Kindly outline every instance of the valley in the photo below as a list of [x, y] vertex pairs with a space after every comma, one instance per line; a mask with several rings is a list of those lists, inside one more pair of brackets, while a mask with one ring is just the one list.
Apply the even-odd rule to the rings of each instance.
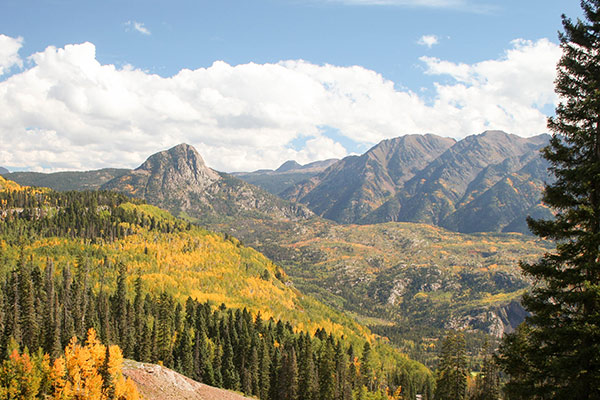
[[[498, 338], [514, 329], [526, 315], [518, 300], [531, 284], [519, 273], [518, 262], [536, 259], [552, 246], [526, 234], [525, 215], [543, 216], [549, 213], [540, 203], [540, 193], [547, 174], [537, 150], [548, 139], [544, 135], [527, 140], [492, 130], [459, 142], [430, 135], [415, 135], [384, 141], [363, 155], [315, 163], [304, 167], [290, 161], [277, 170], [230, 175], [211, 170], [193, 147], [183, 144], [152, 156], [136, 170], [118, 170], [118, 176], [106, 179], [109, 170], [51, 174], [13, 173], [4, 175], [26, 184], [32, 182], [60, 190], [93, 188], [120, 192], [163, 208], [187, 221], [224, 234], [231, 240], [250, 246], [265, 255], [281, 273], [286, 287], [314, 297], [369, 327], [374, 332], [386, 337], [414, 358], [433, 366], [437, 349], [429, 343], [439, 340], [449, 328], [465, 329], [472, 339], [470, 350], [475, 353], [486, 337]], [[209, 284], [188, 278], [184, 286], [168, 290], [226, 303], [238, 307], [257, 304], [251, 297], [234, 300], [225, 294], [211, 295], [221, 281], [212, 279]], [[264, 305], [259, 307], [263, 315], [291, 318], [289, 312], [283, 313]], [[272, 298], [273, 304], [284, 304], [295, 297], [301, 302], [296, 307], [306, 308], [304, 297], [289, 296], [282, 293], [282, 301]], [[167, 265], [181, 256], [177, 245], [162, 256]], [[415, 211], [408, 222], [401, 222], [402, 209], [409, 209], [418, 203], [421, 211]], [[246, 293], [230, 284], [230, 278], [221, 275], [225, 292]], [[154, 271], [152, 286], [174, 281]], [[282, 196], [295, 200], [306, 201], [307, 205], [282, 199], [267, 191], [278, 187]], [[175, 274], [190, 270], [184, 265], [165, 268]], [[248, 179], [262, 185], [262, 189], [237, 178]], [[301, 326], [313, 329], [315, 323], [303, 322]], [[215, 262], [236, 265], [234, 259]], [[335, 215], [347, 215], [337, 223]], [[346, 316], [344, 327], [352, 325]], [[317, 204], [329, 205], [326, 211]], [[394, 215], [382, 210], [396, 210]]]

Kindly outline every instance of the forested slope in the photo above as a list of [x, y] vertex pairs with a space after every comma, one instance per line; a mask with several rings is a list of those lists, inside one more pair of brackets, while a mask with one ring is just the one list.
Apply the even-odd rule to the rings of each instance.
[[73, 335], [83, 338], [88, 328], [95, 328], [103, 342], [118, 344], [126, 357], [148, 362], [158, 362], [208, 384], [241, 391], [264, 399], [285, 398], [284, 390], [296, 390], [301, 398], [347, 398], [363, 390], [373, 394], [402, 387], [408, 395], [431, 392], [432, 378], [429, 370], [376, 339], [367, 329], [340, 313], [295, 290], [282, 270], [255, 250], [243, 246], [236, 239], [206, 231], [156, 208], [111, 192], [58, 192], [24, 188], [1, 179], [0, 186], [10, 189], [0, 192], [0, 284], [4, 289], [0, 298], [0, 344], [3, 355], [12, 340], [29, 349], [41, 348], [52, 356], [58, 355]]

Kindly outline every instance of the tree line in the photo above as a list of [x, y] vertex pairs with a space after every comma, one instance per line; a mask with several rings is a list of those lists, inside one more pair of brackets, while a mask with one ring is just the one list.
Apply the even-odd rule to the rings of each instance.
[[191, 225], [181, 220], [167, 220], [138, 212], [135, 208], [131, 210], [120, 206], [126, 203], [143, 204], [141, 200], [131, 199], [121, 194], [107, 191], [91, 192], [67, 192], [63, 193], [35, 188], [23, 188], [23, 190], [11, 190], [0, 192], [0, 233], [8, 242], [47, 237], [60, 237], [81, 238], [94, 241], [101, 240], [109, 241], [121, 239], [132, 232], [132, 226], [138, 226], [153, 231], [168, 233], [190, 229]]

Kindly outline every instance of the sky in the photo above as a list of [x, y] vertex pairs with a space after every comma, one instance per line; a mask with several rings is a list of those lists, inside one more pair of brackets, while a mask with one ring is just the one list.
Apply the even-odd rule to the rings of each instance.
[[557, 32], [561, 30], [561, 13], [573, 18], [581, 17], [579, 1], [573, 0], [183, 0], [1, 0], [0, 5], [0, 165], [12, 171], [88, 170], [109, 167], [135, 168], [151, 154], [184, 142], [196, 147], [210, 167], [227, 172], [274, 168], [291, 159], [302, 163], [363, 153], [381, 140], [405, 135], [431, 133], [459, 139], [494, 128], [525, 137], [547, 132], [546, 123], [558, 100], [552, 88], [560, 52]]

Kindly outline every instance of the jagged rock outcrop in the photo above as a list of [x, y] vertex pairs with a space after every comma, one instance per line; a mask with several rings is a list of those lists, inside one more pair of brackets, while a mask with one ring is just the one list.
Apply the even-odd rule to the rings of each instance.
[[518, 301], [512, 301], [503, 305], [473, 310], [468, 314], [451, 320], [446, 324], [446, 328], [464, 330], [474, 330], [487, 333], [498, 338], [502, 337], [504, 334], [513, 332], [525, 319], [529, 314]]
[[103, 185], [101, 189], [118, 191], [127, 195], [144, 199], [151, 204], [167, 209], [177, 215], [182, 213], [202, 221], [214, 221], [227, 217], [247, 216], [253, 218], [278, 219], [304, 219], [314, 215], [306, 206], [285, 201], [259, 188], [227, 174], [214, 171], [207, 166], [198, 152], [191, 145], [181, 144], [168, 150], [152, 155], [139, 167], [120, 177], [114, 179]]

